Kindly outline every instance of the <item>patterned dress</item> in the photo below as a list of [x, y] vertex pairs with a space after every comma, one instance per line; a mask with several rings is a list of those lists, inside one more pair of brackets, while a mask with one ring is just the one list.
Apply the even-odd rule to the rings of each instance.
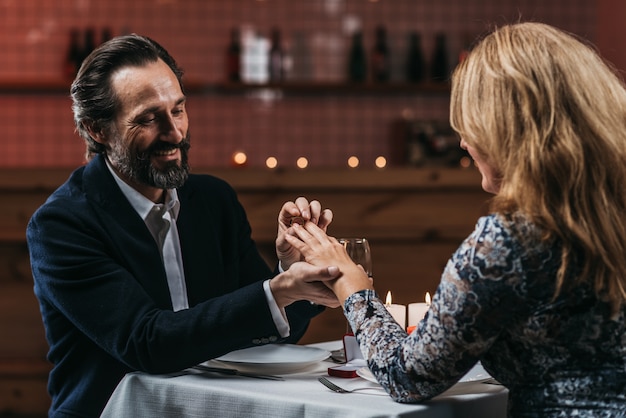
[[537, 229], [522, 219], [508, 220], [495, 214], [479, 219], [475, 230], [462, 244], [448, 262], [428, 313], [411, 336], [395, 323], [374, 291], [359, 291], [346, 300], [344, 310], [372, 372], [396, 402], [424, 402], [455, 384], [478, 360], [493, 377], [509, 388], [508, 417], [626, 417], [626, 307], [612, 316], [609, 304], [597, 297], [588, 285], [579, 285], [553, 299], [555, 278], [560, 262], [560, 248], [557, 242], [541, 242]]

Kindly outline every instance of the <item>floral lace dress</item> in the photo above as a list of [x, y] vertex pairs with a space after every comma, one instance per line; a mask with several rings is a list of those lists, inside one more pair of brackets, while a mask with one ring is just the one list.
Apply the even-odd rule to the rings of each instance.
[[428, 313], [411, 336], [395, 323], [374, 291], [358, 291], [346, 300], [344, 310], [372, 372], [395, 401], [408, 403], [425, 401], [441, 393], [455, 383], [479, 360], [487, 371], [509, 389], [509, 417], [626, 417], [626, 340], [625, 307], [616, 315], [612, 315], [609, 305], [595, 296], [593, 290], [585, 285], [575, 287], [553, 300], [554, 283], [560, 260], [559, 244], [540, 242], [536, 228], [520, 219], [513, 222], [496, 215], [491, 215], [479, 219], [475, 230], [462, 244], [448, 262]]

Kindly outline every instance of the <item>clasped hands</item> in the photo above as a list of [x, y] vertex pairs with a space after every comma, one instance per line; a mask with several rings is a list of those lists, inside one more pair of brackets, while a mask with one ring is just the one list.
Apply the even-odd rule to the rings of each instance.
[[277, 304], [282, 308], [298, 300], [306, 300], [330, 307], [339, 307], [349, 295], [359, 290], [373, 288], [372, 281], [361, 267], [352, 262], [345, 249], [336, 239], [326, 234], [327, 227], [332, 221], [333, 215], [330, 209], [321, 210], [321, 204], [315, 200], [309, 202], [305, 197], [300, 197], [293, 202], [286, 202], [281, 209], [278, 220], [278, 232], [276, 242], [276, 251], [281, 266], [284, 271], [270, 281], [270, 286]]

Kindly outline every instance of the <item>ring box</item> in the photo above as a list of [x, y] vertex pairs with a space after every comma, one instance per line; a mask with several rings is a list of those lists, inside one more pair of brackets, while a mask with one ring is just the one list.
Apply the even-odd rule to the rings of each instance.
[[346, 364], [339, 366], [329, 367], [328, 372], [329, 376], [348, 378], [358, 377], [357, 370], [368, 366], [360, 350], [358, 343], [354, 334], [350, 333], [343, 336], [343, 343], [346, 361]]

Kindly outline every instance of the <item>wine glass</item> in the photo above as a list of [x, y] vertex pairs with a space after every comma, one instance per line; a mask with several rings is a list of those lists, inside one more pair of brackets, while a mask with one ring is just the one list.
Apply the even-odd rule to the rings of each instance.
[[372, 265], [371, 252], [368, 240], [365, 238], [339, 238], [338, 241], [343, 245], [353, 262], [354, 262], [362, 267], [369, 277], [372, 277]]
[[[353, 262], [362, 267], [369, 277], [372, 277], [372, 265], [371, 252], [368, 240], [364, 238], [339, 238], [338, 241], [343, 245]], [[346, 334], [351, 334], [352, 332], [349, 322], [346, 320]]]

